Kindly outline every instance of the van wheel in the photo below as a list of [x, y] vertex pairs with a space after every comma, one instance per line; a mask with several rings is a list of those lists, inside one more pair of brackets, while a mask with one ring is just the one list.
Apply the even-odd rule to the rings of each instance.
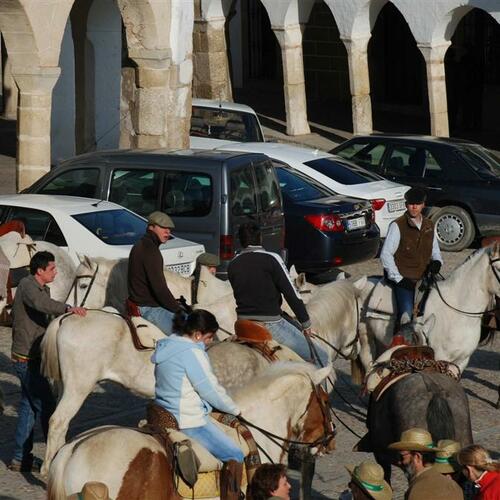
[[432, 214], [431, 218], [435, 224], [436, 232], [440, 248], [445, 251], [450, 251], [457, 252], [469, 247], [475, 237], [475, 228], [471, 217], [467, 211], [460, 207], [454, 206], [445, 206]]

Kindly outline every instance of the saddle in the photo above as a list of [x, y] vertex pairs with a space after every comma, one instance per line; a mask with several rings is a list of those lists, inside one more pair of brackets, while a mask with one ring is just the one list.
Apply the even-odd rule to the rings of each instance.
[[245, 345], [256, 351], [266, 359], [270, 363], [278, 361], [304, 361], [296, 353], [287, 347], [280, 344], [273, 340], [271, 333], [262, 325], [254, 321], [241, 319], [236, 321], [234, 325], [235, 334], [229, 341]]
[[385, 391], [392, 385], [399, 380], [413, 373], [422, 372], [420, 371], [443, 373], [457, 380], [460, 378], [460, 369], [453, 363], [440, 360], [435, 360], [434, 352], [432, 348], [428, 346], [401, 346], [392, 349], [380, 356], [373, 368], [366, 378], [366, 389], [370, 392], [374, 400], [378, 401]]
[[[147, 408], [147, 426], [142, 426], [141, 431], [153, 434], [166, 449], [167, 456], [172, 458], [175, 463], [177, 493], [183, 498], [196, 499], [218, 497], [220, 492], [220, 477], [223, 464], [212, 455], [194, 439], [189, 438], [180, 431], [175, 417], [162, 407], [154, 403], [150, 403]], [[250, 481], [256, 469], [261, 464], [257, 446], [250, 431], [235, 417], [230, 415], [215, 412], [210, 415], [215, 423], [241, 447], [245, 455], [245, 465], [241, 487], [242, 491]]]

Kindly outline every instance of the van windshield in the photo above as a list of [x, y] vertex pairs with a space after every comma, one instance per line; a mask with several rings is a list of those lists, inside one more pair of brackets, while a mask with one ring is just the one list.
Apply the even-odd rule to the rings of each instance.
[[193, 106], [192, 111], [190, 136], [240, 142], [263, 142], [263, 138], [259, 123], [255, 115], [241, 111], [207, 108], [197, 106]]
[[133, 245], [143, 236], [146, 230], [147, 222], [142, 218], [124, 209], [109, 210], [72, 215], [73, 218], [103, 242], [110, 245]]

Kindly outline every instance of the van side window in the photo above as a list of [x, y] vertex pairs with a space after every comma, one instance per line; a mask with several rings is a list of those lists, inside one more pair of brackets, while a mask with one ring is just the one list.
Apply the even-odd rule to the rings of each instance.
[[240, 215], [255, 214], [257, 211], [256, 199], [255, 194], [255, 189], [252, 172], [250, 168], [244, 168], [244, 169], [231, 172], [230, 177], [231, 202], [232, 212], [233, 215]]
[[54, 178], [50, 181], [37, 192], [41, 194], [62, 195], [76, 196], [92, 198], [98, 197], [97, 192], [97, 187], [99, 179], [99, 168], [86, 168], [84, 169], [77, 169], [66, 171]]
[[115, 169], [112, 174], [109, 200], [125, 207], [139, 214], [147, 217], [151, 213], [157, 209], [157, 203], [160, 186], [160, 172], [140, 169]]
[[257, 183], [257, 187], [261, 209], [264, 211], [280, 208], [281, 204], [279, 188], [276, 180], [272, 165], [270, 161], [254, 164]]
[[169, 171], [165, 172], [164, 189], [162, 200], [162, 210], [169, 215], [180, 217], [202, 217], [208, 215], [211, 211], [213, 195], [212, 183], [212, 179], [208, 174], [176, 171], [176, 172]]

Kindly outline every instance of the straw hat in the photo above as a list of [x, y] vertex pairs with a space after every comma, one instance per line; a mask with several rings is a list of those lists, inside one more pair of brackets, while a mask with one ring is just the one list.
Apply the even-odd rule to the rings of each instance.
[[434, 452], [441, 451], [436, 447], [434, 446], [431, 434], [427, 430], [419, 428], [412, 428], [403, 432], [401, 435], [400, 441], [390, 444], [389, 449], [404, 451], [411, 451]]
[[82, 489], [81, 493], [74, 494], [68, 497], [68, 500], [110, 500], [109, 495], [108, 487], [104, 483], [91, 481], [85, 483]]
[[456, 454], [460, 451], [461, 447], [460, 443], [452, 440], [439, 440], [437, 446], [441, 451], [436, 452], [435, 462], [433, 465], [433, 469], [438, 472], [444, 474], [451, 474], [460, 471], [461, 467], [456, 460]]
[[346, 467], [351, 476], [352, 480], [371, 497], [377, 500], [391, 500], [393, 493], [391, 487], [384, 479], [384, 472], [381, 466], [371, 461], [365, 461], [357, 466], [350, 465]]

